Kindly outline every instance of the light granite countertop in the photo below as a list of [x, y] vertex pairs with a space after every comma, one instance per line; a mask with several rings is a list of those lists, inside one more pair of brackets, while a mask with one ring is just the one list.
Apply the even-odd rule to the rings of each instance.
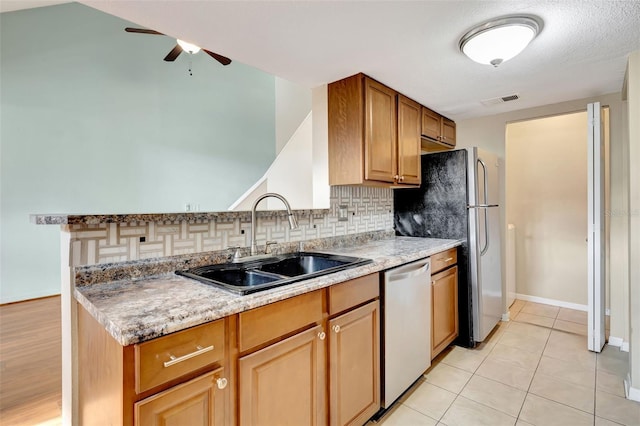
[[357, 246], [323, 250], [323, 252], [347, 255], [372, 259], [374, 263], [256, 293], [242, 296], [184, 277], [170, 274], [140, 279], [109, 282], [75, 288], [75, 298], [118, 342], [124, 346], [144, 341], [251, 309], [372, 273], [392, 268], [460, 245], [463, 240], [456, 240], [404, 237], [373, 241]]

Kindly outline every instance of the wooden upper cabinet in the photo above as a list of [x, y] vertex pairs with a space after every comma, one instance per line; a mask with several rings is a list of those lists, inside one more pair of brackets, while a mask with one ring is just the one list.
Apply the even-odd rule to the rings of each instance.
[[398, 139], [397, 137], [398, 149], [398, 179], [399, 183], [406, 184], [420, 185], [421, 179], [421, 142], [420, 133], [421, 125], [420, 121], [421, 115], [421, 106], [416, 102], [402, 95], [398, 94], [397, 101]]
[[365, 77], [364, 81], [365, 97], [365, 140], [364, 144], [365, 154], [365, 179], [383, 182], [394, 183], [397, 171], [396, 109], [396, 92], [373, 80]]
[[421, 133], [423, 138], [422, 143], [422, 150], [428, 152], [440, 151], [454, 148], [456, 144], [456, 124], [451, 120], [425, 107], [422, 107], [421, 128]]
[[[413, 148], [420, 137], [419, 119], [415, 121], [414, 112], [408, 112], [409, 104], [413, 102], [408, 99], [401, 107], [398, 103], [398, 94], [392, 89], [362, 74], [358, 74], [328, 85], [329, 185], [412, 186], [419, 185], [419, 169], [414, 168], [417, 163], [414, 152], [419, 156], [419, 152]], [[402, 170], [406, 171], [406, 180], [401, 182]], [[399, 134], [404, 139], [401, 145], [398, 140]], [[403, 121], [399, 128], [398, 119]], [[404, 113], [408, 114], [407, 118], [403, 118]]]
[[422, 122], [421, 133], [424, 137], [435, 140], [439, 140], [441, 135], [441, 116], [428, 108], [422, 107]]
[[456, 125], [453, 121], [443, 117], [442, 120], [442, 142], [455, 148], [456, 142]]

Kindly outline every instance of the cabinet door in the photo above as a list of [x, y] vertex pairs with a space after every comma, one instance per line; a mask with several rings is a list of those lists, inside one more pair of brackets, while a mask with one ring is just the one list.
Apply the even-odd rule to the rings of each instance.
[[321, 325], [313, 328], [239, 359], [239, 412], [241, 425], [326, 425], [325, 335]]
[[397, 174], [396, 144], [396, 92], [389, 88], [368, 78], [365, 78], [365, 147], [365, 179], [369, 180], [387, 182], [394, 182], [394, 178]]
[[440, 140], [441, 132], [441, 116], [425, 107], [422, 107], [422, 113], [421, 134], [426, 137], [435, 140]]
[[442, 120], [442, 137], [441, 141], [446, 144], [452, 146], [450, 147], [455, 147], [456, 143], [456, 127], [455, 122], [443, 117]]
[[380, 409], [380, 378], [379, 309], [379, 302], [375, 301], [333, 319], [329, 321], [330, 371], [329, 403], [330, 409], [330, 424], [335, 426], [352, 424], [357, 425], [363, 424]]
[[205, 426], [222, 425], [226, 423], [224, 408], [223, 389], [227, 388], [226, 378], [223, 377], [223, 369], [221, 368], [215, 371], [208, 373], [181, 385], [176, 386], [139, 402], [135, 403], [135, 426]]
[[458, 335], [458, 270], [456, 266], [450, 268], [432, 276], [432, 359], [451, 343]]
[[401, 95], [398, 95], [398, 167], [399, 183], [406, 184], [419, 185], [421, 180], [421, 135], [420, 137], [421, 126], [420, 122], [421, 116], [421, 106], [417, 103]]

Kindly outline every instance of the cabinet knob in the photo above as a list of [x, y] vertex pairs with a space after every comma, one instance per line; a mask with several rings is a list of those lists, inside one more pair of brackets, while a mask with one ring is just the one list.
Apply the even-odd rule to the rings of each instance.
[[400, 182], [404, 181], [405, 177], [403, 176], [404, 175], [400, 176], [399, 180]]
[[324, 340], [326, 338], [326, 334], [323, 330], [322, 332], [318, 333], [318, 336], [320, 340]]
[[394, 175], [393, 179], [396, 181], [398, 181], [400, 177], [398, 176], [400, 175]]
[[227, 387], [228, 381], [226, 378], [218, 378], [216, 381], [218, 389], [223, 389]]
[[340, 331], [340, 326], [338, 325], [334, 325], [332, 328], [332, 329], [335, 333], [339, 333]]

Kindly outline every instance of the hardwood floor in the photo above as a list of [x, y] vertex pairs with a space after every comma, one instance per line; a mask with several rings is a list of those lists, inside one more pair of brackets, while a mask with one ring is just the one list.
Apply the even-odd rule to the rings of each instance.
[[44, 298], [0, 306], [0, 424], [4, 426], [15, 425], [61, 425], [61, 319], [60, 296]]

